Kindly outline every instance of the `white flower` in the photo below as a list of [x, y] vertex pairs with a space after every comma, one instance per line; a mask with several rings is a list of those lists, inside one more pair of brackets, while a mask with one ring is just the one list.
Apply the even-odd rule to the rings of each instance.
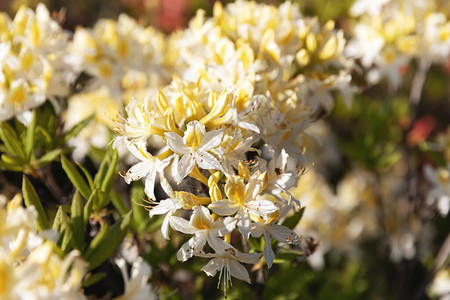
[[439, 213], [443, 216], [447, 216], [450, 209], [450, 164], [445, 168], [440, 167], [436, 169], [428, 165], [425, 166], [425, 175], [428, 180], [432, 185], [432, 189], [428, 193], [428, 198], [427, 200], [428, 204], [433, 204], [437, 201], [437, 206]]
[[161, 227], [161, 231], [165, 239], [169, 239], [168, 233], [170, 217], [172, 215], [178, 210], [182, 208], [183, 204], [178, 200], [176, 195], [170, 185], [164, 177], [161, 177], [161, 185], [164, 190], [169, 197], [166, 199], [159, 202], [147, 201], [151, 204], [156, 204], [156, 206], [152, 207], [149, 205], [145, 207], [150, 209], [149, 214], [151, 218], [155, 215], [166, 215], [166, 216]]
[[277, 224], [275, 224], [269, 220], [269, 222], [265, 223], [256, 222], [252, 224], [251, 232], [252, 236], [259, 238], [263, 233], [265, 242], [264, 251], [264, 257], [266, 261], [269, 268], [271, 268], [273, 261], [275, 258], [275, 254], [272, 249], [271, 242], [271, 237], [272, 237], [281, 243], [294, 244], [299, 242], [299, 236], [292, 230], [284, 226]]
[[226, 292], [232, 284], [231, 277], [233, 277], [251, 283], [248, 272], [245, 267], [240, 264], [240, 262], [251, 264], [255, 264], [260, 260], [261, 254], [253, 253], [242, 253], [230, 245], [224, 242], [219, 246], [213, 249], [217, 252], [213, 254], [207, 253], [197, 255], [199, 256], [213, 259], [201, 269], [209, 276], [214, 276], [219, 271], [218, 289], [219, 288], [222, 275], [224, 273], [224, 283], [223, 287], [225, 296], [226, 296]]
[[178, 133], [170, 132], [165, 133], [168, 146], [172, 151], [181, 155], [182, 157], [178, 163], [177, 171], [181, 181], [192, 171], [196, 164], [203, 169], [209, 169], [222, 170], [222, 167], [217, 159], [211, 154], [207, 152], [219, 146], [221, 142], [223, 134], [223, 130], [217, 130], [206, 132], [204, 123], [193, 121], [187, 124], [187, 129], [184, 133], [183, 139]]
[[170, 217], [170, 225], [176, 230], [188, 234], [195, 234], [195, 236], [182, 245], [177, 254], [178, 261], [185, 261], [201, 251], [207, 240], [209, 245], [212, 245], [218, 242], [218, 236], [224, 236], [232, 232], [236, 224], [236, 219], [228, 217], [215, 221], [206, 207], [202, 206], [195, 206], [193, 209], [193, 213], [189, 222], [182, 218], [174, 216]]
[[231, 176], [227, 181], [224, 188], [226, 194], [228, 198], [214, 202], [208, 206], [213, 212], [221, 216], [225, 216], [237, 214], [238, 220], [237, 224], [241, 233], [245, 239], [248, 239], [250, 232], [251, 219], [252, 217], [257, 219], [265, 216], [278, 210], [278, 209], [273, 202], [257, 197], [262, 189], [263, 187], [265, 174], [261, 174], [257, 172], [250, 177], [249, 181], [246, 185], [240, 176]]
[[155, 200], [154, 188], [156, 177], [156, 175], [158, 172], [160, 177], [164, 176], [164, 170], [170, 162], [171, 157], [161, 160], [153, 156], [147, 151], [144, 142], [137, 142], [133, 144], [125, 140], [125, 144], [130, 152], [137, 158], [141, 161], [130, 168], [127, 172], [122, 175], [128, 184], [132, 181], [138, 180], [145, 177], [145, 193], [150, 199]]
[[148, 284], [148, 281], [151, 275], [151, 269], [148, 263], [141, 258], [143, 257], [138, 257], [136, 261], [133, 262], [131, 270], [131, 276], [128, 275], [127, 265], [125, 259], [116, 259], [115, 262], [120, 269], [123, 278], [124, 284], [124, 294], [119, 297], [113, 299], [115, 300], [139, 300], [156, 299], [158, 298], [156, 294], [152, 289], [151, 285]]

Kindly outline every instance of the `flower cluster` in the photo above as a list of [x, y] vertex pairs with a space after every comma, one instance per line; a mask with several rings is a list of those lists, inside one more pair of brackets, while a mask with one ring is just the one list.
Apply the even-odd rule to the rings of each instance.
[[25, 124], [29, 121], [29, 115], [26, 111], [40, 105], [48, 99], [55, 101], [57, 97], [68, 95], [70, 85], [75, 79], [75, 73], [65, 60], [65, 52], [68, 46], [70, 35], [62, 29], [58, 23], [52, 19], [46, 7], [40, 3], [35, 11], [25, 7], [21, 7], [12, 21], [6, 13], [0, 13], [0, 120], [6, 120], [17, 114]]
[[401, 83], [403, 74], [407, 69], [410, 62], [414, 59], [423, 60], [429, 63], [443, 64], [448, 60], [450, 53], [450, 21], [444, 5], [440, 5], [440, 1], [413, 1], [391, 0], [377, 1], [357, 0], [349, 12], [354, 16], [362, 16], [354, 29], [354, 36], [346, 49], [346, 54], [351, 57], [359, 58], [364, 68], [369, 69], [366, 75], [367, 81], [371, 84], [375, 84], [383, 78], [387, 78], [393, 89], [397, 89]]
[[81, 284], [87, 268], [87, 264], [80, 256], [80, 252], [73, 250], [64, 259], [55, 251], [56, 247], [53, 241], [44, 239], [43, 234], [49, 237], [56, 235], [52, 232], [42, 232], [40, 235], [36, 234], [37, 230], [35, 224], [37, 217], [36, 209], [32, 206], [26, 209], [22, 207], [22, 199], [20, 195], [9, 201], [2, 195], [0, 201], [0, 298], [5, 299], [85, 299], [81, 290]]

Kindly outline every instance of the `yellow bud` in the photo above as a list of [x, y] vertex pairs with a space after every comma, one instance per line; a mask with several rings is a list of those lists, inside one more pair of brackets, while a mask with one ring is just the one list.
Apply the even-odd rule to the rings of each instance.
[[221, 18], [223, 15], [223, 7], [221, 3], [222, 2], [217, 1], [214, 3], [213, 10], [213, 14], [214, 18]]
[[7, 212], [9, 213], [16, 208], [21, 207], [22, 205], [22, 201], [23, 199], [21, 194], [19, 193], [15, 195], [12, 200], [8, 202], [7, 207]]
[[334, 56], [335, 53], [337, 49], [337, 39], [336, 35], [331, 35], [328, 40], [324, 43], [321, 50], [318, 55], [319, 59], [324, 60], [326, 60]]
[[306, 49], [302, 49], [296, 53], [296, 59], [300, 66], [306, 66], [310, 61], [310, 55]]
[[166, 112], [165, 116], [166, 118], [166, 126], [169, 131], [174, 132], [180, 135], [181, 136], [183, 135], [182, 131], [179, 129], [178, 128], [175, 122], [174, 115], [174, 113], [172, 109], [168, 109]]
[[306, 37], [306, 46], [307, 50], [311, 53], [315, 52], [317, 48], [317, 41], [315, 36], [314, 33], [310, 32], [309, 32]]
[[221, 192], [217, 184], [213, 182], [211, 186], [209, 191], [212, 203], [213, 202], [218, 201], [223, 199]]
[[219, 182], [221, 174], [218, 170], [217, 172], [213, 173], [210, 177], [209, 175], [208, 183], [208, 187], [211, 188], [211, 187], [214, 183], [217, 184]]
[[329, 20], [325, 23], [324, 28], [327, 31], [332, 31], [334, 29], [335, 25], [335, 24], [334, 20]]

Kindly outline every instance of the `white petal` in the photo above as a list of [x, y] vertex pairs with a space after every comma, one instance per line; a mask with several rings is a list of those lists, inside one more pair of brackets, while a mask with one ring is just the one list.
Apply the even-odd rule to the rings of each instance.
[[236, 278], [241, 280], [245, 281], [250, 284], [251, 283], [247, 269], [242, 265], [238, 262], [234, 260], [226, 260], [228, 261], [228, 265], [230, 272], [231, 275]]
[[159, 204], [153, 207], [149, 212], [150, 217], [152, 217], [155, 215], [160, 215], [168, 213], [168, 212], [174, 208], [174, 204], [172, 200], [171, 199], [167, 199], [159, 202]]
[[182, 138], [177, 134], [173, 132], [166, 132], [165, 135], [168, 147], [174, 152], [177, 153], [184, 154], [188, 152], [189, 152], [189, 148], [185, 146], [185, 145]]
[[208, 170], [209, 169], [222, 170], [222, 167], [218, 160], [212, 155], [209, 153], [202, 151], [198, 151], [194, 153], [195, 157], [195, 160], [197, 164], [200, 168]]
[[178, 162], [178, 166], [177, 170], [180, 177], [180, 181], [186, 177], [192, 171], [195, 166], [195, 162], [193, 157], [190, 154], [186, 153], [188, 154], [184, 154], [180, 161]]
[[212, 203], [208, 206], [212, 211], [218, 215], [223, 216], [227, 216], [235, 214], [238, 211], [239, 207], [236, 202], [228, 200], [229, 199], [226, 199], [218, 201]]
[[223, 134], [223, 130], [215, 130], [213, 131], [207, 132], [198, 148], [199, 150], [204, 151], [210, 150], [215, 148], [221, 144]]
[[154, 189], [156, 174], [156, 170], [157, 169], [153, 168], [149, 171], [151, 172], [146, 176], [145, 181], [145, 188], [144, 190], [146, 195], [151, 199], [155, 200], [156, 198], [154, 193]]
[[199, 237], [195, 236], [182, 245], [180, 249], [177, 253], [177, 258], [178, 260], [183, 262], [190, 258], [197, 252], [201, 251], [205, 245], [206, 241], [205, 237], [201, 236]]
[[167, 215], [164, 219], [163, 223], [161, 227], [161, 231], [164, 238], [168, 240], [170, 239], [168, 235], [169, 225], [169, 217], [171, 216]]
[[210, 230], [211, 234], [217, 235], [220, 236], [224, 236], [232, 232], [236, 226], [237, 220], [236, 218], [228, 217], [227, 217], [213, 223], [213, 230]]
[[275, 255], [272, 249], [270, 235], [267, 233], [265, 233], [264, 236], [265, 245], [264, 248], [264, 257], [266, 261], [269, 268], [271, 268], [274, 258], [275, 260]]
[[170, 197], [170, 198], [175, 199], [176, 197], [175, 193], [174, 193], [172, 188], [167, 180], [164, 176], [160, 176], [160, 180], [161, 186], [166, 194]]
[[262, 255], [262, 253], [243, 253], [238, 251], [236, 255], [237, 260], [238, 260], [241, 262], [250, 264], [254, 264], [258, 263]]
[[201, 270], [205, 272], [208, 276], [215, 276], [218, 270], [222, 268], [223, 260], [224, 259], [218, 258], [216, 257], [209, 261]]
[[300, 242], [299, 241], [299, 236], [292, 230], [285, 226], [280, 225], [276, 224], [269, 224], [271, 225], [267, 226], [267, 230], [269, 231], [270, 235], [278, 241], [283, 243], [287, 243], [291, 244]]
[[248, 240], [250, 232], [250, 227], [251, 223], [249, 215], [247, 213], [243, 213], [241, 209], [238, 213], [240, 217], [238, 222], [237, 225], [238, 226], [241, 233], [245, 240]]
[[170, 224], [173, 229], [184, 233], [187, 234], [194, 234], [198, 232], [199, 231], [198, 229], [193, 227], [188, 221], [182, 218], [175, 216], [171, 216], [170, 219]]
[[265, 229], [265, 225], [261, 223], [256, 222], [251, 224], [251, 229], [250, 229], [252, 237], [258, 238], [264, 233]]

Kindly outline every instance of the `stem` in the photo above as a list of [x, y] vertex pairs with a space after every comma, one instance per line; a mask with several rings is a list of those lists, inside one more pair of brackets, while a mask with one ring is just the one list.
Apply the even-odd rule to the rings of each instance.
[[421, 59], [419, 62], [418, 68], [412, 82], [409, 99], [410, 101], [412, 112], [413, 117], [415, 117], [415, 109], [419, 103], [421, 98], [422, 91], [425, 83], [426, 75], [430, 67], [431, 63], [428, 59]]
[[38, 177], [45, 185], [49, 190], [53, 196], [57, 201], [61, 201], [64, 197], [64, 194], [55, 180], [49, 166], [46, 166], [46, 168], [45, 173], [42, 167], [36, 170], [36, 173]]

